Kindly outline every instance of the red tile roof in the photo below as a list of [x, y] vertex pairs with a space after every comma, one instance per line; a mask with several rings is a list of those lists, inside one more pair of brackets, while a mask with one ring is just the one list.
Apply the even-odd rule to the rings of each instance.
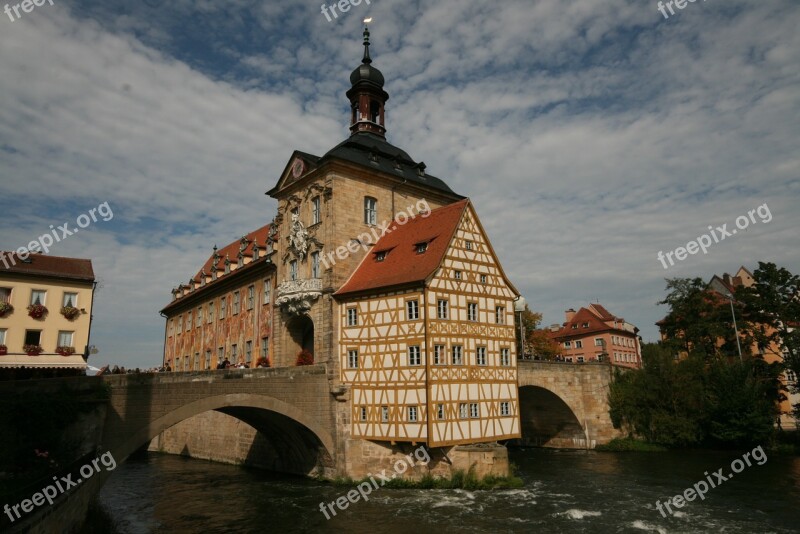
[[[608, 325], [606, 321], [623, 320], [612, 314], [606, 309], [598, 304], [592, 303], [589, 308], [594, 308], [594, 311], [583, 307], [573, 316], [572, 320], [564, 323], [563, 327], [556, 331], [548, 331], [548, 336], [552, 339], [562, 339], [570, 337], [579, 337], [584, 335], [605, 332], [617, 332], [635, 336], [636, 334], [628, 331], [621, 327], [616, 327]], [[583, 326], [584, 323], [588, 323], [588, 327]], [[602, 319], [598, 317], [598, 314], [602, 315]], [[574, 324], [578, 328], [573, 328]]]
[[[257, 240], [257, 244], [262, 256], [265, 251], [269, 233], [270, 223], [258, 229], [251, 232], [245, 236], [249, 243], [243, 252], [245, 257], [252, 257], [253, 253], [253, 239]], [[237, 264], [241, 240], [242, 239], [238, 239], [216, 251], [220, 258], [217, 268], [220, 271], [224, 270], [224, 263], [227, 256], [233, 264]], [[203, 271], [207, 275], [211, 274], [214, 261], [214, 254], [212, 253], [201, 269], [192, 279], [199, 283], [201, 280], [201, 274]]]
[[90, 259], [68, 258], [35, 253], [28, 256], [28, 260], [24, 261], [14, 252], [0, 251], [0, 273], [7, 272], [33, 276], [47, 276], [92, 282], [95, 280], [92, 264]]
[[[335, 294], [337, 296], [379, 288], [406, 285], [426, 281], [439, 267], [465, 210], [469, 203], [469, 199], [465, 199], [434, 210], [426, 217], [418, 215], [403, 225], [393, 222], [387, 231], [372, 248], [348, 280]], [[427, 242], [427, 250], [423, 253], [416, 253], [416, 244]], [[378, 252], [386, 252], [385, 260], [377, 261], [376, 256]]]

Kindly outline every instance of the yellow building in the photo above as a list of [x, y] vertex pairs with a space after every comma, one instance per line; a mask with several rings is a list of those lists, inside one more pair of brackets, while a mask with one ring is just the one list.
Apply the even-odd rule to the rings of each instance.
[[14, 253], [2, 253], [6, 261], [0, 269], [0, 368], [5, 376], [23, 377], [60, 375], [73, 373], [84, 374], [87, 367], [95, 278], [90, 260], [32, 254], [23, 259]]

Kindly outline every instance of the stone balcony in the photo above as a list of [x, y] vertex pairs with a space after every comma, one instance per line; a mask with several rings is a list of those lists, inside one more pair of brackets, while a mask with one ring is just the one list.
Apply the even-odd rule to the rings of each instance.
[[292, 315], [299, 315], [308, 311], [315, 300], [321, 296], [322, 292], [322, 279], [299, 279], [297, 280], [288, 280], [280, 283], [277, 288], [277, 293], [276, 304], [285, 313]]

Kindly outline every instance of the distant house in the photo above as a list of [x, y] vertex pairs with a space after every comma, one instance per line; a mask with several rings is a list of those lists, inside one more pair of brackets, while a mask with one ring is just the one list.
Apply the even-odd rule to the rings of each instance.
[[24, 259], [16, 254], [1, 252], [5, 262], [0, 268], [0, 378], [40, 378], [86, 374], [95, 280], [91, 260], [51, 256], [42, 254], [26, 255]]
[[594, 303], [577, 311], [573, 309], [566, 310], [566, 321], [562, 326], [552, 325], [547, 335], [562, 348], [561, 357], [566, 362], [580, 363], [596, 361], [609, 361], [616, 366], [632, 368], [641, 368], [641, 341], [638, 335], [639, 329], [622, 318], [612, 314], [600, 304]]
[[[753, 274], [743, 266], [732, 276], [725, 272], [722, 276], [714, 274], [705, 288], [710, 297], [728, 306], [729, 298], [734, 298], [738, 289], [744, 287], [751, 287], [755, 282]], [[741, 346], [741, 352], [761, 357], [768, 363], [782, 362], [785, 356], [780, 347], [774, 343], [767, 346], [761, 346], [755, 342], [750, 346]], [[787, 395], [787, 399], [781, 402], [780, 407], [781, 412], [780, 423], [783, 428], [795, 428], [798, 424], [797, 420], [791, 415], [792, 405], [800, 403], [800, 394], [789, 391]], [[797, 378], [791, 371], [787, 370], [781, 377], [782, 382], [788, 386], [796, 384]], [[668, 339], [668, 335], [665, 331], [666, 318], [655, 323], [660, 329], [662, 339]], [[737, 313], [736, 319], [739, 323], [740, 328], [745, 326]], [[722, 346], [725, 340], [719, 339], [718, 345]], [[684, 352], [676, 358], [686, 357]], [[740, 339], [743, 333], [740, 331]]]

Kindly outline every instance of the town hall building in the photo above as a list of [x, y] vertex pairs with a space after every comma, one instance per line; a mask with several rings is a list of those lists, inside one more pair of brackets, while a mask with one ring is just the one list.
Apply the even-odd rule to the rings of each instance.
[[[501, 441], [520, 437], [513, 301], [520, 295], [506, 276], [472, 202], [426, 171], [426, 166], [387, 141], [384, 78], [370, 58], [369, 30], [364, 31], [364, 59], [350, 76], [350, 136], [321, 157], [295, 150], [269, 195], [279, 203], [273, 222], [214, 253], [196, 276], [173, 291], [173, 301], [162, 310], [167, 322], [165, 360], [176, 371], [214, 369], [222, 358], [254, 368], [263, 357], [275, 368], [307, 363], [325, 364], [348, 431], [346, 454], [370, 456], [399, 443], [436, 447]], [[189, 331], [192, 341], [187, 344], [176, 339]]]

